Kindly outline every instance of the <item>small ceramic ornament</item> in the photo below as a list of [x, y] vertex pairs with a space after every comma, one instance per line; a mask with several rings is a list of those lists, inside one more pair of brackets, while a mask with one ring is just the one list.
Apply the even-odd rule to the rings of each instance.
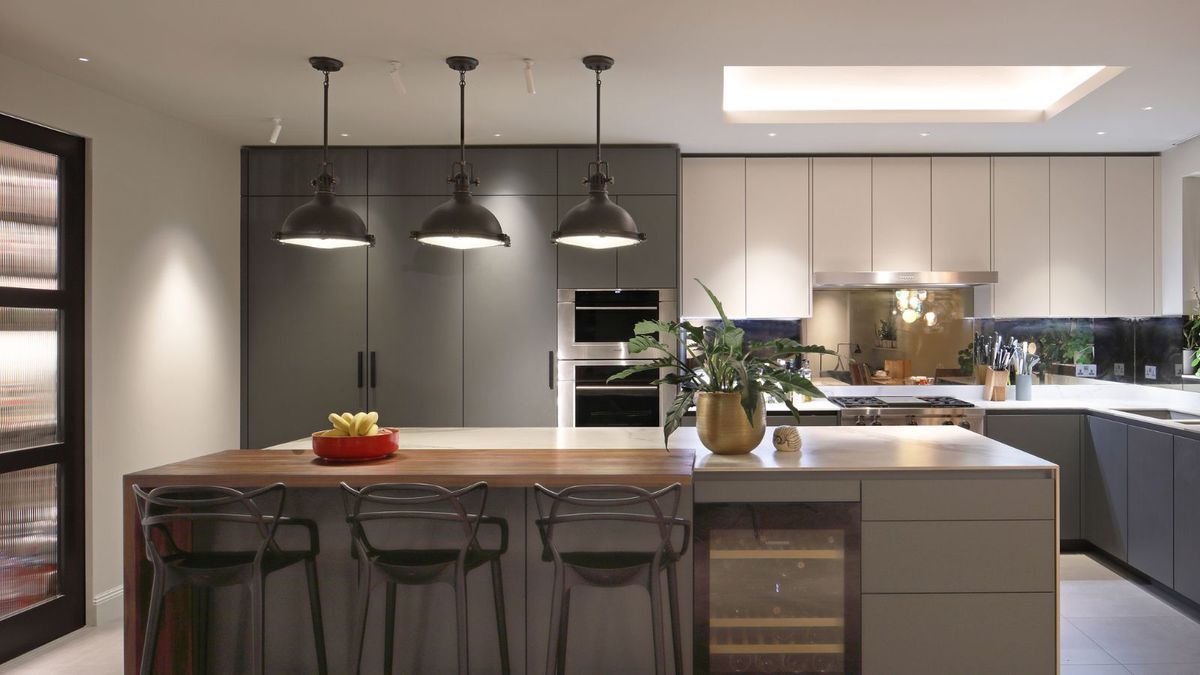
[[777, 451], [782, 452], [798, 452], [801, 448], [801, 440], [799, 432], [795, 427], [789, 426], [780, 426], [775, 429], [773, 433], [773, 444]]

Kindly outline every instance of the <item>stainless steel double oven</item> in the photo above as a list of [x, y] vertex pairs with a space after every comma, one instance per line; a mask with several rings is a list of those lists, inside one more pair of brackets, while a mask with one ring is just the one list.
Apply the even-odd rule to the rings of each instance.
[[[631, 354], [628, 346], [636, 323], [643, 320], [675, 321], [678, 316], [677, 289], [559, 289], [557, 301], [558, 330], [556, 364], [558, 427], [603, 427], [660, 426], [676, 392], [675, 386], [650, 384], [668, 371], [650, 370], [610, 384], [606, 381], [612, 374], [659, 356], [653, 353]], [[674, 336], [661, 336], [670, 348], [675, 349]]]

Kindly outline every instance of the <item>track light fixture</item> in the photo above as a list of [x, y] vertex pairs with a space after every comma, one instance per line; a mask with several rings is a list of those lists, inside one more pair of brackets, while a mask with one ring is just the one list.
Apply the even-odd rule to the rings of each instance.
[[393, 88], [396, 94], [401, 95], [406, 95], [406, 88], [401, 73], [403, 65], [400, 61], [389, 61], [389, 76], [391, 80]]
[[527, 94], [531, 95], [536, 94], [536, 89], [534, 81], [533, 68], [534, 60], [527, 58], [523, 59], [524, 67], [524, 72]]
[[273, 145], [277, 144], [279, 138], [282, 130], [282, 118], [276, 117], [272, 118], [273, 128], [269, 138], [269, 143]]

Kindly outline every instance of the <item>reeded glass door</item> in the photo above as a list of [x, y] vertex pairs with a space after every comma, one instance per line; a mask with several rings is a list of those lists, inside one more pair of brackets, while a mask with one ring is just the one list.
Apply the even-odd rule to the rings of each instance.
[[83, 243], [84, 139], [0, 115], [0, 663], [84, 625], [84, 564], [82, 396], [83, 378]]

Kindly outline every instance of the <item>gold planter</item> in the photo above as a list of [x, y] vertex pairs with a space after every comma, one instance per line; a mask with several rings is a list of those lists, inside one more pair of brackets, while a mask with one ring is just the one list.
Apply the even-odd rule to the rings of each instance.
[[754, 414], [754, 424], [751, 425], [741, 404], [741, 394], [720, 392], [699, 392], [697, 396], [696, 406], [697, 428], [699, 437], [704, 446], [716, 454], [745, 454], [757, 447], [764, 437], [766, 429], [766, 414], [764, 400], [760, 394]]

